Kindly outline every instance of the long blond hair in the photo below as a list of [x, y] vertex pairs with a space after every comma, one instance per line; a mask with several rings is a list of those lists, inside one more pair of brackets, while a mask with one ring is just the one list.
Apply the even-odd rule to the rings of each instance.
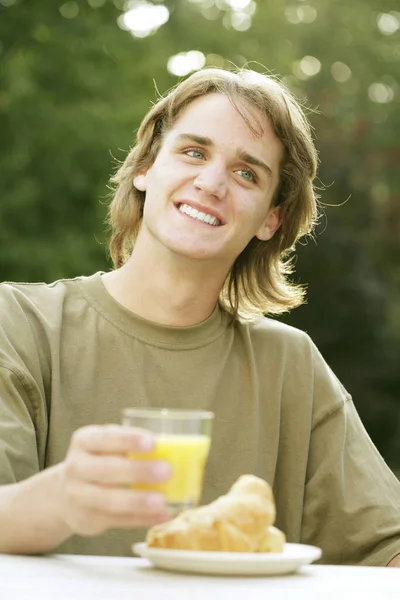
[[136, 144], [111, 180], [114, 187], [114, 194], [109, 209], [108, 220], [111, 230], [109, 249], [115, 268], [122, 266], [130, 256], [142, 222], [145, 193], [138, 190], [133, 186], [133, 179], [142, 170], [152, 165], [160, 149], [163, 136], [174, 124], [182, 110], [196, 99], [211, 93], [224, 93], [251, 126], [241, 107], [244, 103], [264, 112], [269, 118], [277, 135], [284, 147], [284, 157], [280, 165], [279, 184], [273, 203], [281, 207], [281, 225], [269, 241], [261, 241], [254, 237], [233, 263], [220, 294], [219, 302], [233, 317], [250, 318], [262, 314], [277, 315], [304, 303], [305, 292], [304, 288], [291, 282], [289, 277], [293, 270], [291, 255], [297, 242], [303, 235], [311, 233], [316, 223], [318, 210], [317, 198], [313, 183], [316, 175], [318, 160], [312, 137], [311, 127], [299, 103], [283, 84], [271, 77], [245, 69], [234, 72], [213, 68], [207, 68], [196, 72], [176, 86], [150, 109], [138, 129]]

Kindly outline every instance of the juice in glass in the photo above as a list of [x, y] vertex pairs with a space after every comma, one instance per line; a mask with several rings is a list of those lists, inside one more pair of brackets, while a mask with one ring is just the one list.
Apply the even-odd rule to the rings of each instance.
[[154, 451], [143, 453], [130, 453], [129, 457], [140, 460], [165, 460], [172, 466], [172, 475], [170, 479], [164, 482], [152, 484], [139, 482], [131, 484], [133, 489], [157, 491], [165, 495], [169, 511], [178, 512], [198, 505], [201, 496], [204, 472], [211, 441], [211, 430], [214, 414], [208, 411], [195, 410], [147, 409], [132, 408], [124, 411], [123, 424], [148, 429], [155, 434], [156, 444]]
[[210, 445], [210, 438], [205, 435], [164, 434], [156, 436], [156, 448], [151, 452], [139, 454], [129, 454], [133, 458], [144, 460], [150, 460], [154, 459], [168, 461], [172, 468], [172, 477], [167, 481], [155, 484], [137, 483], [132, 485], [133, 489], [157, 491], [165, 495], [170, 509], [182, 510], [197, 505], [200, 500], [204, 471]]

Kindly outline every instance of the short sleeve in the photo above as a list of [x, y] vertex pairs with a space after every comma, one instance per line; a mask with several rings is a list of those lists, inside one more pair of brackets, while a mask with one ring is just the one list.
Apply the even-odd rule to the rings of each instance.
[[341, 405], [323, 416], [314, 426], [311, 437], [302, 526], [302, 542], [319, 546], [325, 550], [322, 562], [329, 564], [352, 564], [386, 566], [393, 557], [400, 553], [400, 483], [386, 464], [368, 435], [348, 394], [343, 394]]
[[37, 473], [40, 469], [39, 463], [38, 440], [37, 430], [40, 420], [39, 409], [32, 400], [33, 394], [28, 380], [24, 381], [24, 376], [11, 367], [0, 365], [0, 485], [15, 483]]

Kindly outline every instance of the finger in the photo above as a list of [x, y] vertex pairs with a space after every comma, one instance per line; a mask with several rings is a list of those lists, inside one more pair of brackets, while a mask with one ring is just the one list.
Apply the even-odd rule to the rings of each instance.
[[87, 517], [81, 522], [77, 522], [77, 532], [81, 535], [87, 535], [91, 536], [100, 534], [112, 528], [116, 529], [147, 528], [165, 522], [172, 519], [174, 515], [167, 513], [157, 513], [150, 515], [125, 515], [121, 516], [115, 515], [111, 516], [91, 509], [90, 516], [91, 521], [89, 522]]
[[165, 513], [160, 513], [149, 516], [145, 515], [138, 517], [139, 516], [129, 517], [117, 517], [109, 527], [126, 529], [124, 528], [145, 528], [149, 527], [166, 522], [172, 519], [174, 516], [173, 514]]
[[80, 483], [69, 487], [69, 495], [72, 501], [84, 508], [92, 509], [102, 513], [106, 516], [119, 517], [125, 516], [136, 517], [149, 516], [165, 512], [166, 514], [166, 502], [165, 498], [162, 494], [155, 492], [144, 492], [121, 488], [112, 488], [102, 487], [92, 484]]
[[148, 452], [154, 449], [155, 445], [155, 439], [153, 433], [147, 430], [133, 427], [111, 424], [113, 425], [93, 426], [89, 426], [78, 429], [73, 433], [71, 447], [92, 453], [105, 454], [122, 454], [130, 452]]
[[69, 475], [85, 481], [109, 486], [112, 485], [127, 485], [133, 483], [156, 483], [168, 480], [172, 474], [172, 470], [170, 464], [164, 461], [148, 460], [141, 461], [112, 455], [108, 456], [91, 455], [86, 452], [80, 452], [74, 454], [73, 460], [68, 461], [68, 465]]

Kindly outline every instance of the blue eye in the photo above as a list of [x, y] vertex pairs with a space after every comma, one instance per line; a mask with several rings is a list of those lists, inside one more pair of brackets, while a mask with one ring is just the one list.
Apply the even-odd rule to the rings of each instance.
[[254, 174], [251, 170], [247, 169], [241, 169], [237, 172], [241, 173], [241, 177], [247, 181], [252, 182], [256, 182], [256, 178]]
[[203, 159], [204, 157], [204, 155], [200, 150], [196, 149], [189, 149], [191, 150], [187, 150], [186, 153], [187, 155], [193, 158], [199, 159]]

